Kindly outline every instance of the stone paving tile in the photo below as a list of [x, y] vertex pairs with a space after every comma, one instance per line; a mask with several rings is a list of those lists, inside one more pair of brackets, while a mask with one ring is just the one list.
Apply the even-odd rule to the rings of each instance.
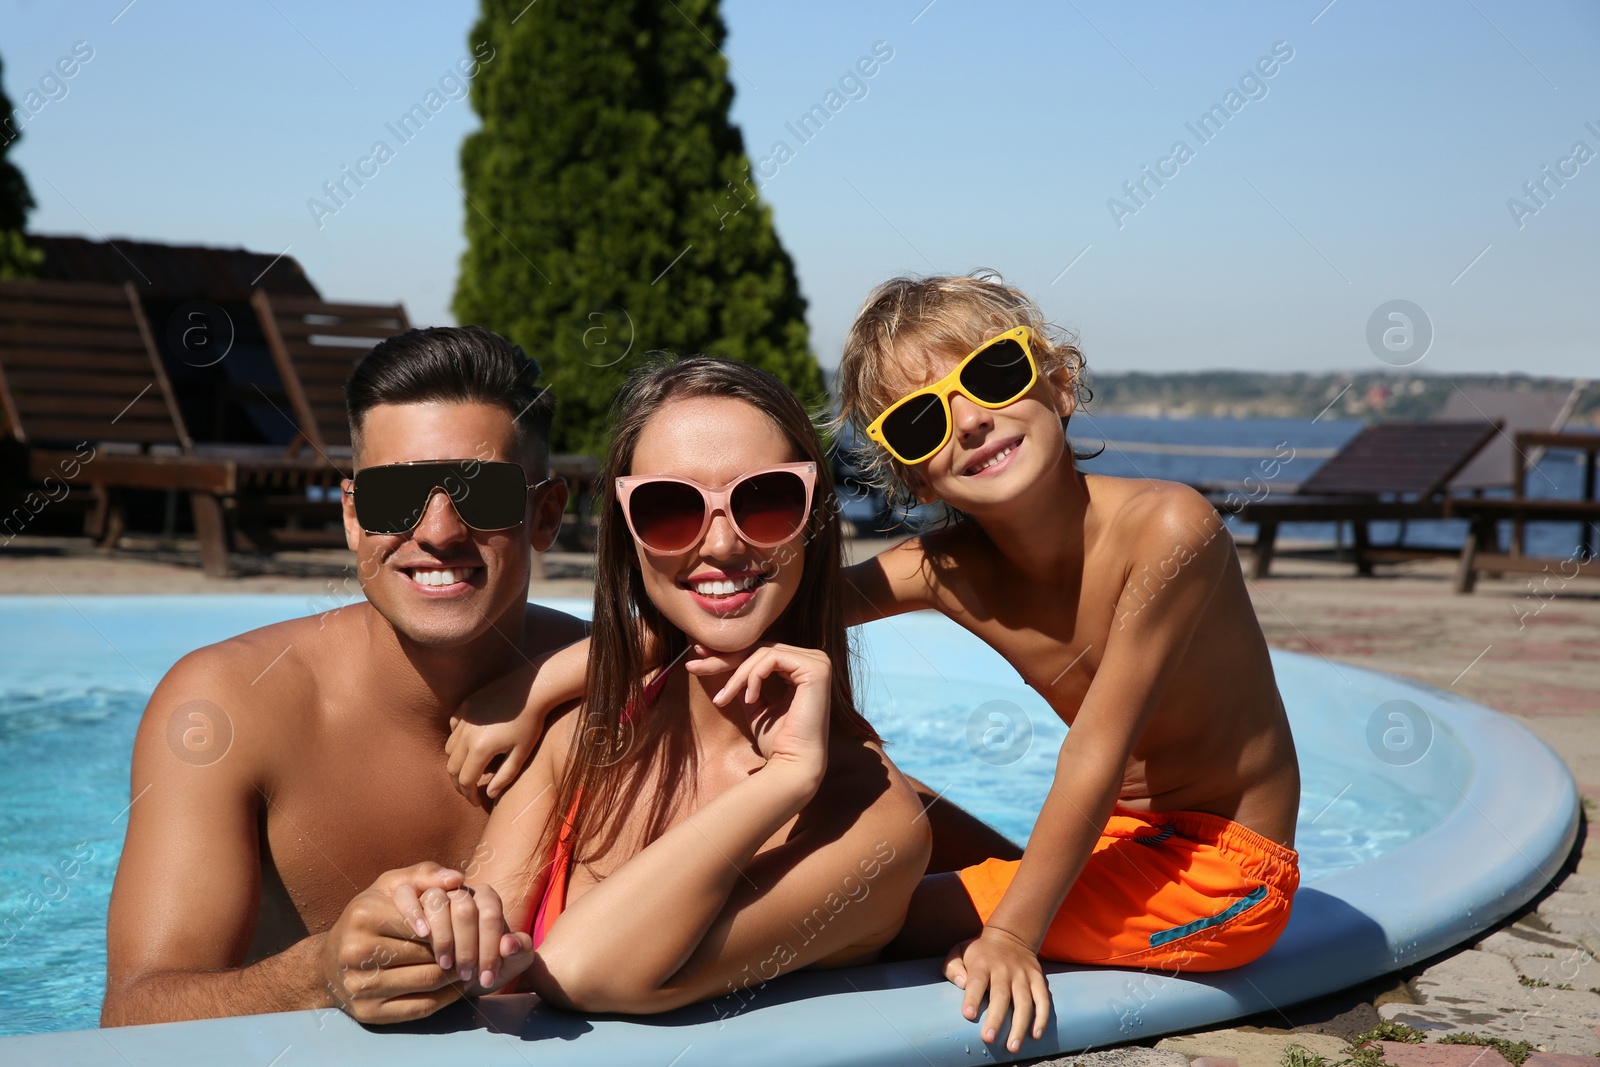
[[1347, 1058], [1347, 1042], [1330, 1035], [1304, 1032], [1270, 1033], [1237, 1029], [1226, 1029], [1163, 1039], [1156, 1046], [1156, 1051], [1175, 1051], [1189, 1057], [1231, 1058], [1237, 1061], [1238, 1067], [1281, 1067], [1287, 1049], [1294, 1044], [1334, 1061]]
[[1476, 945], [1477, 949], [1509, 957], [1529, 956], [1547, 952], [1557, 956], [1574, 951], [1583, 951], [1577, 941], [1562, 935], [1537, 931], [1517, 926], [1511, 926], [1494, 932]]
[[1496, 1011], [1480, 1005], [1458, 1006], [1447, 1004], [1412, 1005], [1393, 1003], [1380, 1006], [1378, 1010], [1383, 1019], [1399, 1022], [1429, 1033], [1430, 1038], [1451, 1032], [1468, 1032], [1515, 1041], [1527, 1041], [1540, 1051], [1555, 1051], [1593, 1056], [1600, 1053], [1600, 1036], [1586, 1022], [1540, 1013], [1536, 1010]]
[[1591, 1026], [1600, 1024], [1600, 996], [1590, 992], [1588, 986], [1578, 987], [1568, 990], [1558, 988], [1554, 984], [1549, 987], [1525, 988], [1535, 1012], [1583, 1022]]
[[1423, 1005], [1438, 1002], [1465, 1006], [1470, 1004], [1500, 1011], [1520, 1010], [1529, 1007], [1528, 990], [1519, 983], [1517, 971], [1509, 958], [1490, 952], [1470, 950], [1441, 960], [1412, 979], [1410, 985]]
[[[1190, 1067], [1188, 1059], [1179, 1053], [1136, 1046], [1130, 1046], [1036, 1061], [1028, 1067]], [[1592, 1063], [1586, 1067], [1596, 1067]]]
[[[1428, 1031], [1467, 1031], [1514, 1040], [1526, 1040], [1542, 1050], [1584, 1054], [1600, 1053], [1600, 1037], [1593, 1028], [1600, 1022], [1600, 997], [1583, 988], [1559, 989], [1556, 981], [1545, 987], [1522, 985], [1518, 976], [1559, 962], [1556, 957], [1510, 957], [1490, 951], [1471, 950], [1443, 959], [1412, 979], [1410, 985], [1421, 1003], [1413, 1005], [1395, 1003], [1379, 1006], [1380, 1016]], [[1592, 959], [1583, 967], [1595, 967]]]
[[1539, 902], [1535, 911], [1541, 916], [1566, 915], [1600, 916], [1600, 894], [1568, 890], [1564, 883], [1561, 887]]
[[1457, 1007], [1473, 1011], [1522, 1012], [1558, 1017], [1588, 1024], [1600, 1022], [1600, 997], [1583, 989], [1562, 990], [1555, 987], [1531, 987], [1520, 983], [1518, 970], [1513, 961], [1497, 954], [1473, 950], [1446, 958], [1413, 978], [1410, 984], [1423, 1005]]
[[1530, 1055], [1522, 1067], [1595, 1067], [1595, 1057], [1555, 1052], [1542, 1052], [1536, 1051]]
[[1391, 1041], [1381, 1041], [1384, 1061], [1394, 1067], [1512, 1067], [1499, 1052], [1488, 1046], [1444, 1045], [1429, 1043], [1416, 1044]]
[[1583, 945], [1585, 938], [1600, 940], [1600, 916], [1565, 914], [1547, 914], [1538, 916], [1552, 931], [1576, 939]]
[[[1600, 987], [1600, 966], [1590, 954], [1580, 948], [1546, 956], [1519, 956], [1511, 958], [1513, 965], [1520, 976], [1534, 982], [1545, 982], [1549, 988], [1556, 988], [1564, 984], [1569, 985], [1578, 990], [1586, 991], [1591, 987]], [[1596, 1004], [1600, 1006], [1600, 997], [1596, 997]]]
[[1575, 872], [1566, 876], [1559, 881], [1558, 888], [1562, 892], [1600, 895], [1600, 876]]

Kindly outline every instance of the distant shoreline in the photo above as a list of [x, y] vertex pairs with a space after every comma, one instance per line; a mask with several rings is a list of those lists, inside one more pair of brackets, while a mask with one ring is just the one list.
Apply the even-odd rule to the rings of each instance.
[[[1121, 415], [1171, 419], [1208, 418], [1311, 418], [1316, 417], [1378, 421], [1433, 418], [1459, 386], [1469, 385], [1513, 392], [1551, 389], [1566, 395], [1582, 380], [1520, 375], [1427, 375], [1386, 372], [1273, 373], [1238, 371], [1208, 371], [1177, 373], [1091, 373], [1088, 381], [1095, 397], [1084, 409], [1091, 415]], [[1600, 384], [1586, 384], [1567, 425], [1572, 428], [1600, 425]]]

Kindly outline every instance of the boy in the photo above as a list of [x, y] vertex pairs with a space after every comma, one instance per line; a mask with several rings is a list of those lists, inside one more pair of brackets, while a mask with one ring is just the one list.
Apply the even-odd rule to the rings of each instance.
[[[841, 414], [873, 442], [868, 474], [896, 497], [946, 505], [959, 520], [936, 532], [909, 540], [846, 572], [858, 592], [852, 624], [927, 607], [941, 611], [999, 650], [1071, 728], [1059, 754], [1055, 779], [1021, 860], [995, 859], [923, 879], [894, 949], [903, 957], [946, 953], [945, 974], [964, 991], [963, 1012], [971, 1020], [989, 994], [982, 1039], [993, 1043], [1009, 1008], [1015, 1008], [1006, 1048], [1018, 1053], [1024, 1033], [1042, 1036], [1050, 1002], [1040, 960], [1199, 971], [1239, 967], [1267, 950], [1285, 926], [1299, 874], [1293, 838], [1300, 789], [1293, 740], [1233, 546], [1212, 506], [1181, 484], [1081, 474], [1064, 433], [1083, 389], [1081, 352], [1049, 335], [1039, 309], [1021, 292], [984, 276], [892, 280], [873, 291], [850, 330], [839, 372]], [[486, 754], [465, 758], [469, 737], [452, 736], [451, 772], [478, 783]], [[582, 668], [573, 648], [536, 688], [550, 692]], [[529, 693], [523, 731], [535, 707], [554, 704]]]
[[1049, 997], [1038, 960], [1212, 971], [1244, 964], [1267, 950], [1285, 925], [1299, 873], [1293, 841], [1300, 777], [1288, 723], [1232, 543], [1211, 505], [1181, 484], [1086, 475], [1078, 471], [1064, 431], [1083, 387], [1081, 352], [1048, 334], [1039, 309], [1021, 292], [983, 276], [892, 280], [873, 292], [850, 330], [839, 372], [842, 414], [878, 446], [868, 459], [869, 476], [900, 498], [942, 503], [961, 519], [941, 531], [905, 542], [848, 572], [874, 618], [927, 607], [940, 610], [999, 650], [1071, 728], [1059, 754], [1055, 779], [1020, 862], [996, 860], [923, 880], [897, 944], [904, 954], [926, 954], [952, 942], [945, 974], [965, 990], [963, 1013], [974, 1019], [985, 990], [991, 998], [982, 1038], [992, 1042], [1009, 1003], [1016, 1008], [1007, 1047], [1015, 1053], [1034, 1013], [1034, 1036], [1041, 1036]]

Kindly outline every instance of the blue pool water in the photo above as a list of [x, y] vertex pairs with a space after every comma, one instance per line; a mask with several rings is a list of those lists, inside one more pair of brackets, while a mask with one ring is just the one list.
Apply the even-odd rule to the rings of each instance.
[[[103, 987], [105, 910], [126, 823], [129, 753], [139, 715], [156, 681], [177, 658], [194, 648], [261, 625], [335, 606], [326, 598], [264, 597], [0, 597], [0, 751], [6, 769], [0, 790], [0, 1035], [95, 1026]], [[1001, 659], [974, 641], [970, 655], [927, 654], [937, 620], [909, 615], [869, 626], [861, 638], [866, 664], [859, 686], [867, 714], [890, 742], [889, 752], [899, 765], [1022, 843], [1050, 783], [1064, 726]], [[1459, 800], [1455, 789], [1470, 774], [1446, 727], [1436, 727], [1428, 760], [1407, 769], [1373, 757], [1366, 741], [1370, 701], [1357, 691], [1327, 692], [1325, 666], [1314, 676], [1303, 657], [1279, 656], [1275, 662], [1301, 753], [1304, 784], [1297, 841], [1305, 884], [1361, 864], [1402, 845], [1440, 821]], [[580, 613], [588, 606], [568, 602], [558, 606]]]

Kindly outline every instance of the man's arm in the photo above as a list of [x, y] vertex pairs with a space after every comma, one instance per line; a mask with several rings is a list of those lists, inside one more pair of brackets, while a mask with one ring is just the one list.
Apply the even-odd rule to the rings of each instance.
[[[107, 929], [107, 983], [100, 1024], [111, 1026], [349, 1005], [370, 1012], [418, 1011], [386, 1000], [446, 985], [432, 974], [413, 972], [406, 987], [374, 980], [379, 963], [431, 964], [432, 954], [379, 909], [348, 908], [332, 932], [312, 935], [275, 955], [243, 967], [258, 918], [262, 878], [258, 834], [266, 796], [261, 787], [270, 742], [238, 695], [248, 691], [247, 652], [215, 645], [184, 658], [164, 678], [146, 708], [134, 745], [128, 832], [113, 890]], [[406, 873], [414, 884], [433, 879], [448, 889], [460, 884], [460, 875], [431, 865]]]
[[258, 832], [263, 795], [259, 789], [260, 738], [253, 736], [251, 717], [239, 709], [231, 665], [239, 653], [217, 646], [189, 654], [167, 674], [148, 703], [134, 745], [128, 831], [113, 890], [107, 928], [107, 981], [101, 1023], [107, 1026], [318, 1007], [330, 1004], [317, 964], [323, 938], [318, 934], [269, 959], [241, 969], [257, 921], [261, 887]]

